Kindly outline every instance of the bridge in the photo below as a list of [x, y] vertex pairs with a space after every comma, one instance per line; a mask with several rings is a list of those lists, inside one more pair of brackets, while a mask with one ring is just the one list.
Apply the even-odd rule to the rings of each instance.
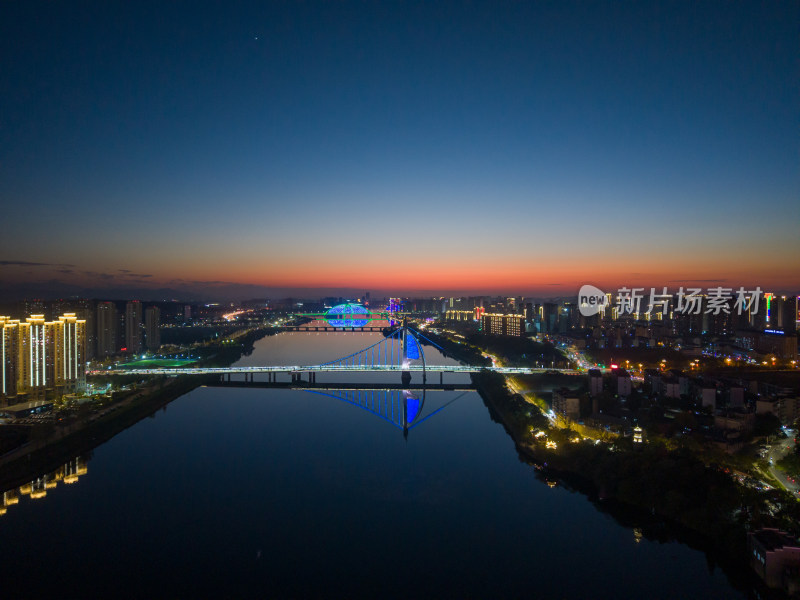
[[[432, 365], [426, 363], [422, 340], [447, 354], [446, 350], [405, 323], [377, 342], [352, 354], [319, 364], [304, 365], [254, 366], [158, 368], [139, 368], [96, 370], [89, 373], [97, 375], [118, 375], [169, 376], [192, 375], [218, 376], [220, 381], [231, 381], [231, 375], [244, 375], [244, 381], [251, 383], [278, 383], [277, 376], [281, 374], [290, 374], [292, 383], [300, 383], [305, 373], [308, 383], [316, 383], [316, 373], [399, 373], [404, 386], [410, 383], [412, 373], [421, 373], [423, 384], [427, 383], [427, 374], [438, 373], [443, 384], [443, 373], [475, 373], [486, 371], [504, 374], [529, 375], [555, 372], [572, 375], [580, 374], [578, 370], [526, 367], [506, 367], [475, 365]], [[266, 375], [266, 382], [256, 382], [257, 375]]]
[[383, 326], [344, 326], [316, 325], [308, 324], [306, 325], [281, 325], [280, 329], [284, 331], [305, 332], [353, 332], [357, 333], [378, 332], [382, 332], [387, 328]]

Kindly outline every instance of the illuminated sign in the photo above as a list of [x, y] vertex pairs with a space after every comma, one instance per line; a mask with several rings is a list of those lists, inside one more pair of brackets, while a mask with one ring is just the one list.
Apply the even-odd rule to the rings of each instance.
[[772, 299], [775, 295], [772, 293], [765, 293], [766, 303], [766, 323], [770, 323], [771, 317], [771, 307]]
[[765, 328], [764, 333], [773, 334], [783, 335], [786, 333], [785, 332], [778, 330], [770, 329], [766, 329]]

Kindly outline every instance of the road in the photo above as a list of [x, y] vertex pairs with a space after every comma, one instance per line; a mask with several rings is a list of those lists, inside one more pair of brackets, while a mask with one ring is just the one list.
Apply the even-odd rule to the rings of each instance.
[[786, 439], [778, 440], [769, 447], [766, 457], [769, 463], [769, 473], [785, 488], [797, 496], [800, 492], [800, 484], [796, 481], [790, 480], [784, 472], [777, 467], [778, 461], [794, 450], [795, 443], [794, 438], [795, 431], [787, 431], [790, 437]]

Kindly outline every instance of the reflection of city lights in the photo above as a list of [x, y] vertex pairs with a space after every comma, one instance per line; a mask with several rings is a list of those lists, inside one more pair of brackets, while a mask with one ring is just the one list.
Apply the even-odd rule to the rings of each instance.
[[0, 515], [5, 514], [9, 506], [18, 504], [21, 496], [27, 496], [32, 499], [39, 499], [47, 497], [47, 491], [56, 487], [59, 481], [70, 484], [77, 482], [80, 476], [87, 473], [86, 461], [81, 457], [77, 457], [55, 470], [17, 488], [3, 492], [0, 496]]

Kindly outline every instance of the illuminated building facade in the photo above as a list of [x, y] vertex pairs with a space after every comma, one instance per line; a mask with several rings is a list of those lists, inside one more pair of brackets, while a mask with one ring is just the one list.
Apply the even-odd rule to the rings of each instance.
[[19, 376], [19, 321], [0, 316], [0, 399], [4, 400], [16, 396]]
[[20, 333], [19, 346], [20, 350], [18, 392], [34, 397], [44, 396], [45, 390], [55, 388], [55, 328], [54, 323], [45, 321], [44, 315], [32, 315], [20, 324]]
[[473, 311], [467, 310], [446, 310], [445, 317], [446, 321], [457, 322], [462, 321], [466, 322], [470, 322], [474, 320], [475, 316]]
[[493, 335], [518, 336], [524, 335], [525, 330], [524, 315], [514, 314], [505, 314], [487, 313], [482, 315], [481, 320], [482, 329], [483, 333]]
[[85, 385], [86, 349], [86, 320], [78, 319], [75, 313], [66, 313], [59, 318], [55, 324], [55, 371], [56, 385], [66, 391], [75, 391], [82, 390]]
[[42, 399], [48, 390], [67, 392], [82, 390], [85, 384], [86, 342], [85, 320], [77, 319], [75, 313], [67, 313], [55, 321], [47, 322], [43, 315], [32, 315], [23, 322], [0, 316], [0, 357], [2, 361], [0, 377], [0, 398], [7, 400], [24, 393], [29, 400]]

